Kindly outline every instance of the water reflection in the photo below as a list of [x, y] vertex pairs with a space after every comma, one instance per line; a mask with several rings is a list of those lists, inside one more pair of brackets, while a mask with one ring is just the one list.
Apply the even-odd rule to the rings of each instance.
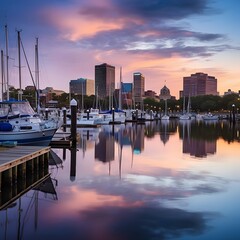
[[167, 145], [171, 136], [178, 134], [180, 139], [183, 141], [182, 153], [201, 158], [205, 157], [209, 154], [215, 154], [217, 150], [217, 146], [216, 144], [218, 139], [222, 139], [229, 142], [240, 141], [239, 132], [239, 125], [232, 125], [227, 121], [182, 121], [172, 120], [174, 121], [152, 122], [146, 123], [146, 125], [141, 124], [113, 125], [106, 125], [101, 128], [85, 129], [80, 129], [80, 144], [77, 146], [85, 153], [89, 147], [90, 150], [93, 146], [95, 150], [95, 159], [102, 162], [109, 162], [114, 160], [115, 152], [115, 142], [121, 147], [131, 146], [133, 154], [140, 154], [144, 150], [145, 140], [153, 138], [157, 135], [160, 135], [160, 141], [165, 145]]
[[[240, 163], [238, 157], [240, 153], [239, 142], [239, 127], [237, 123], [234, 127], [227, 122], [213, 122], [209, 123], [193, 121], [180, 122], [175, 120], [167, 122], [152, 122], [145, 124], [132, 124], [109, 126], [93, 129], [81, 129], [77, 148], [69, 149], [53, 149], [62, 160], [61, 162], [57, 157], [50, 167], [52, 177], [57, 180], [58, 185], [55, 203], [44, 201], [38, 201], [39, 214], [38, 231], [34, 231], [34, 219], [32, 214], [28, 226], [21, 235], [27, 239], [53, 239], [118, 239], [122, 240], [137, 239], [225, 239], [236, 240], [240, 238], [240, 233], [238, 225], [240, 207], [238, 201], [240, 197], [239, 186], [240, 179], [239, 174]], [[18, 211], [17, 201], [7, 213], [13, 219]], [[0, 217], [0, 234], [7, 222], [2, 210]], [[22, 199], [22, 212], [28, 210], [26, 197]], [[10, 230], [16, 234], [16, 229], [12, 226]], [[200, 162], [197, 158], [203, 158]]]
[[[113, 161], [114, 159], [115, 152], [114, 151], [114, 141], [115, 143], [114, 131], [106, 131], [105, 127], [103, 130], [103, 131], [100, 132], [98, 136], [98, 141], [95, 145], [95, 159], [105, 163], [108, 162]], [[109, 126], [110, 128], [112, 127], [110, 126]]]
[[[29, 236], [33, 235], [35, 234], [29, 234], [29, 230], [37, 233], [39, 221], [39, 215], [44, 214], [39, 209], [38, 205], [40, 200], [44, 200], [49, 202], [58, 200], [57, 191], [56, 193], [57, 180], [51, 178], [48, 174], [40, 179], [36, 179], [35, 181], [31, 183], [31, 188], [25, 188], [16, 196], [10, 198], [12, 199], [8, 199], [8, 205], [4, 204], [0, 206], [0, 239], [30, 239]], [[1, 194], [1, 197], [7, 194], [4, 189]]]

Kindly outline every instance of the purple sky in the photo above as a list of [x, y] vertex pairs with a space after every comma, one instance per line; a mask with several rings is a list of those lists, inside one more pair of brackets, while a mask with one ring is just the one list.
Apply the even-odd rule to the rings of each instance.
[[[179, 97], [179, 90], [182, 90], [182, 78], [196, 72], [203, 72], [215, 76], [218, 80], [218, 89], [221, 95], [230, 88], [234, 91], [240, 90], [239, 81], [240, 72], [239, 68], [240, 52], [240, 31], [238, 25], [240, 18], [239, 12], [240, 6], [240, 1], [236, 0], [151, 0], [68, 0], [43, 0], [39, 1], [21, 0], [9, 0], [0, 2], [0, 48], [5, 51], [5, 40], [4, 25], [8, 24], [10, 66], [9, 71], [9, 83], [18, 88], [18, 76], [17, 35], [16, 30], [22, 30], [21, 37], [34, 76], [34, 52], [35, 38], [39, 37], [40, 84], [40, 88], [51, 87], [69, 92], [69, 81], [81, 77], [94, 79], [94, 66], [105, 62], [116, 67], [116, 78], [118, 82], [120, 67], [123, 68], [123, 82], [132, 82], [133, 72], [141, 72], [145, 77], [146, 90], [152, 89], [158, 94], [165, 83], [170, 89], [172, 95]], [[22, 53], [22, 72], [23, 86], [32, 85], [26, 63]]]

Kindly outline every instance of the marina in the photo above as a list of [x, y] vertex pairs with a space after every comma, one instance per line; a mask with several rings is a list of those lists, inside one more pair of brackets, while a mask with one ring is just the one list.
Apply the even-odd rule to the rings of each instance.
[[211, 1], [152, 1], [147, 0], [135, 1], [30, 1], [1, 1], [0, 56], [0, 240], [30, 240], [34, 239], [45, 240], [157, 240], [240, 240], [240, 234], [240, 173], [240, 133], [239, 36], [238, 29], [240, 1], [233, 0]]
[[[37, 177], [33, 174], [34, 181], [28, 176], [21, 186], [26, 186], [16, 194], [18, 188], [10, 187], [0, 193], [2, 207], [0, 211], [0, 238], [14, 239], [20, 234], [26, 238], [49, 239], [51, 230], [51, 238], [64, 239], [68, 238], [99, 239], [99, 231], [107, 239], [133, 239], [141, 233], [142, 239], [165, 238], [171, 234], [171, 239], [221, 239], [229, 239], [237, 240], [240, 236], [239, 228], [236, 224], [239, 220], [239, 170], [240, 164], [238, 160], [240, 136], [240, 127], [238, 122], [234, 125], [227, 121], [170, 120], [166, 121], [152, 121], [141, 124], [132, 123], [113, 125], [104, 125], [99, 128], [81, 128], [77, 129], [78, 140], [75, 147], [65, 148], [53, 148], [29, 147], [30, 156], [36, 157], [35, 152], [48, 158], [49, 165]], [[18, 146], [7, 149], [0, 148], [0, 157], [9, 155], [4, 151], [10, 151], [13, 159], [27, 158], [27, 146]], [[100, 217], [103, 224], [98, 221]], [[67, 135], [71, 132], [67, 129]]]

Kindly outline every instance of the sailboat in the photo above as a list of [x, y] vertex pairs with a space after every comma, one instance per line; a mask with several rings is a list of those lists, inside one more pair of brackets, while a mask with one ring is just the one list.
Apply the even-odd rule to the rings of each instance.
[[[21, 79], [21, 72], [20, 59], [19, 61], [19, 81], [20, 85], [19, 98], [18, 100], [12, 99], [8, 99], [0, 102], [0, 144], [3, 145], [29, 144], [45, 145], [49, 145], [52, 138], [58, 128], [58, 121], [47, 120], [47, 121], [41, 119], [38, 114], [36, 114], [28, 101], [22, 100]], [[20, 31], [18, 31], [18, 47], [20, 48], [21, 41], [20, 36]], [[20, 58], [20, 49], [19, 50], [19, 60]]]
[[161, 120], [169, 120], [170, 118], [168, 114], [167, 116], [167, 98], [165, 101], [165, 110], [164, 114], [161, 118]]
[[190, 109], [190, 95], [188, 99], [187, 111], [185, 111], [185, 97], [184, 95], [183, 106], [183, 114], [178, 118], [181, 120], [191, 120]]
[[45, 121], [41, 120], [39, 116], [35, 114], [34, 110], [33, 110], [28, 101], [20, 101], [12, 100], [14, 101], [8, 100], [10, 101], [4, 101], [0, 102], [0, 144], [5, 145], [10, 142], [18, 144], [35, 144], [37, 143], [41, 145], [49, 145], [52, 138], [58, 128], [57, 123], [52, 121]]

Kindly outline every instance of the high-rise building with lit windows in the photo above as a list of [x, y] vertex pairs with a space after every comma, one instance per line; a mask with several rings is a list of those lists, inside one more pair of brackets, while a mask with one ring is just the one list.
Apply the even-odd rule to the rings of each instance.
[[99, 65], [95, 65], [95, 94], [97, 94], [99, 98], [104, 98], [108, 96], [112, 96], [114, 92], [115, 88], [115, 67], [105, 63]]
[[77, 94], [90, 96], [95, 94], [94, 84], [94, 80], [90, 79], [82, 78], [80, 78], [76, 80], [71, 80], [69, 83], [70, 94], [71, 93]]
[[200, 73], [191, 74], [191, 76], [185, 77], [183, 77], [183, 96], [190, 96], [209, 95], [219, 95], [219, 93], [217, 91], [217, 80], [214, 76], [210, 76], [207, 74], [199, 72]]
[[145, 77], [141, 74], [143, 73], [137, 72], [136, 71], [133, 75], [133, 83], [134, 87], [133, 88], [133, 92], [134, 100], [135, 104], [139, 104], [142, 105], [143, 101], [143, 99], [145, 91]]

